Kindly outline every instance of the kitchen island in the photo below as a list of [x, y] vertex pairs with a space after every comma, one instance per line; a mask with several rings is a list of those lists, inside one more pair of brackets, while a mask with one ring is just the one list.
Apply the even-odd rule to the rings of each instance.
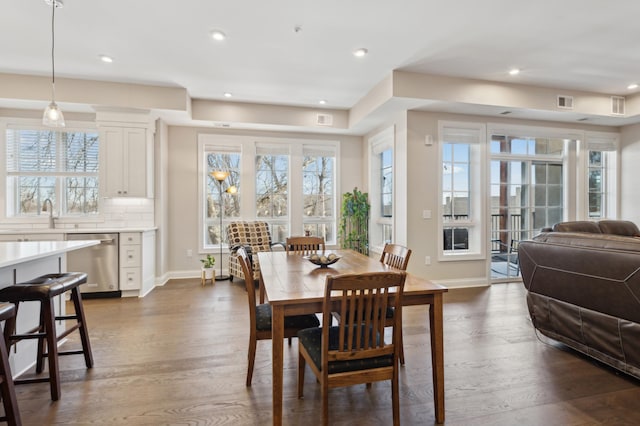
[[[45, 274], [66, 272], [66, 252], [81, 249], [99, 244], [99, 241], [81, 241], [39, 241], [17, 242], [0, 242], [0, 288], [20, 282], [29, 280]], [[22, 373], [35, 363], [36, 355], [36, 340], [20, 341], [14, 346], [16, 350], [12, 350], [10, 354], [10, 360], [12, 372], [16, 376]], [[17, 319], [17, 331], [30, 329], [38, 325], [39, 305], [35, 302], [21, 303]], [[59, 297], [55, 304], [56, 315], [64, 314], [65, 306], [63, 298]]]

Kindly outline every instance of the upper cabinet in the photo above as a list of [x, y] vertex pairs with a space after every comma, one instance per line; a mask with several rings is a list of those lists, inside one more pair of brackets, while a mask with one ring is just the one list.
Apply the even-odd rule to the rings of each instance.
[[101, 173], [103, 193], [109, 198], [124, 197], [153, 198], [153, 124], [150, 120], [148, 114], [128, 114], [106, 113], [97, 113], [96, 120], [100, 133], [100, 144], [102, 155]]

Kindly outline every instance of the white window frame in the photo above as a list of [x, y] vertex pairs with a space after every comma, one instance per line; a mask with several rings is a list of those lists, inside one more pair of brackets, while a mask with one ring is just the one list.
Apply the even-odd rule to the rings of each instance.
[[[440, 166], [437, 174], [438, 178], [438, 192], [439, 196], [438, 209], [438, 234], [436, 238], [438, 242], [438, 261], [445, 261], [486, 259], [486, 237], [487, 233], [485, 224], [487, 191], [486, 178], [487, 159], [486, 154], [486, 146], [487, 130], [484, 124], [478, 123], [447, 121], [438, 121], [438, 157]], [[456, 142], [448, 139], [450, 134], [456, 134], [469, 141], [470, 149], [470, 180], [469, 193], [471, 198], [469, 215], [467, 219], [455, 219], [445, 222], [443, 218], [444, 213], [442, 204], [444, 172], [441, 166], [443, 161], [443, 143]], [[444, 232], [446, 228], [464, 227], [469, 229], [469, 248], [465, 250], [452, 251], [444, 250]]]
[[[304, 220], [302, 210], [302, 166], [305, 147], [321, 147], [326, 151], [335, 152], [334, 174], [333, 233], [335, 240], [325, 242], [329, 246], [337, 245], [337, 236], [338, 204], [340, 200], [338, 193], [340, 173], [340, 142], [332, 140], [317, 140], [212, 134], [200, 133], [198, 137], [198, 204], [199, 252], [204, 253], [211, 252], [216, 253], [220, 250], [220, 246], [204, 247], [204, 212], [206, 160], [205, 152], [216, 151], [216, 148], [239, 151], [241, 155], [240, 166], [240, 216], [232, 220], [254, 221], [266, 219], [256, 217], [256, 209], [255, 161], [258, 148], [272, 146], [281, 153], [285, 147], [289, 153], [289, 201], [288, 227], [290, 235], [303, 235], [304, 230], [303, 226]], [[223, 250], [228, 250], [227, 246], [223, 245]], [[299, 171], [294, 177], [293, 171]]]
[[[392, 230], [392, 241], [395, 241], [396, 228], [395, 224], [397, 200], [397, 194], [396, 190], [397, 186], [397, 157], [395, 147], [395, 127], [391, 126], [368, 138], [369, 180], [369, 195], [371, 216], [369, 230], [369, 241], [370, 251], [374, 253], [382, 253], [385, 243], [383, 230], [385, 226], [390, 226]], [[382, 205], [381, 194], [381, 154], [390, 148], [393, 161], [392, 174], [393, 189], [392, 212], [391, 217], [383, 217], [381, 210]]]
[[[5, 195], [0, 198], [0, 220], [7, 224], [29, 224], [34, 223], [34, 219], [44, 222], [49, 220], [47, 214], [35, 215], [20, 215], [16, 216], [7, 214], [8, 205], [7, 200], [9, 193], [8, 189], [7, 152], [7, 144], [6, 133], [8, 129], [17, 129], [40, 130], [58, 132], [86, 132], [99, 133], [95, 123], [91, 122], [77, 121], [67, 121], [67, 125], [65, 128], [58, 130], [43, 126], [40, 120], [22, 118], [0, 119], [0, 186], [5, 188]], [[95, 223], [103, 221], [103, 208], [102, 197], [104, 183], [102, 182], [100, 168], [103, 168], [102, 150], [100, 147], [99, 151], [97, 179], [98, 177], [98, 192], [99, 190], [97, 212], [84, 214], [77, 213], [67, 214], [69, 213], [62, 214], [59, 206], [53, 205], [55, 218], [62, 223], [71, 219], [74, 223]], [[56, 196], [57, 200], [62, 200], [62, 187], [58, 185], [56, 189], [57, 193]]]
[[[620, 210], [619, 184], [620, 180], [620, 136], [618, 133], [600, 132], [585, 132], [584, 137], [584, 141], [580, 141], [578, 148], [578, 168], [577, 197], [578, 211], [576, 215], [578, 219], [583, 220], [616, 219]], [[604, 206], [602, 216], [598, 218], [589, 217], [589, 151], [601, 151], [605, 154], [603, 159], [606, 163], [603, 169], [604, 173], [605, 184], [603, 188], [604, 194]]]

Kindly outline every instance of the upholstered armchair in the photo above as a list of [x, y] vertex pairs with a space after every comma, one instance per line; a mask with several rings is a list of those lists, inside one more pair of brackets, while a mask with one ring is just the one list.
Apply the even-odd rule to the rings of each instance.
[[278, 245], [285, 247], [281, 242], [272, 243], [269, 223], [262, 221], [238, 221], [230, 223], [227, 229], [227, 240], [230, 248], [229, 261], [229, 269], [230, 281], [235, 277], [244, 279], [244, 274], [238, 260], [236, 252], [239, 247], [244, 247], [250, 256], [252, 261], [252, 268], [255, 280], [259, 279], [260, 270], [258, 263], [258, 257], [254, 254], [264, 251], [271, 251], [273, 246]]

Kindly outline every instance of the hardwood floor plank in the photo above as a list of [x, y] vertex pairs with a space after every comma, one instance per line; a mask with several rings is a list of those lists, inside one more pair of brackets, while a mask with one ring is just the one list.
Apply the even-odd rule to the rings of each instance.
[[[252, 388], [245, 387], [249, 323], [246, 293], [242, 281], [220, 282], [202, 288], [199, 279], [172, 281], [143, 298], [84, 300], [96, 367], [87, 371], [82, 356], [60, 358], [62, 396], [59, 402], [51, 402], [47, 383], [17, 386], [18, 402], [25, 425], [69, 424], [86, 425], [260, 425], [271, 424], [271, 341], [259, 341]], [[536, 337], [528, 317], [522, 284], [499, 284], [489, 288], [453, 289], [445, 296], [444, 312], [446, 425], [553, 425], [640, 424], [640, 383], [559, 345]], [[403, 310], [406, 365], [400, 372], [401, 422], [406, 425], [434, 424], [434, 412], [427, 308], [418, 306]], [[375, 383], [369, 390], [364, 386], [335, 389], [329, 393], [332, 425], [391, 425], [391, 388], [389, 383]], [[320, 390], [311, 373], [306, 375], [305, 399], [296, 399], [297, 341], [290, 347], [284, 343], [284, 425], [316, 425], [321, 413]], [[72, 333], [64, 348], [79, 346], [79, 338]], [[354, 420], [353, 412], [364, 413]]]

